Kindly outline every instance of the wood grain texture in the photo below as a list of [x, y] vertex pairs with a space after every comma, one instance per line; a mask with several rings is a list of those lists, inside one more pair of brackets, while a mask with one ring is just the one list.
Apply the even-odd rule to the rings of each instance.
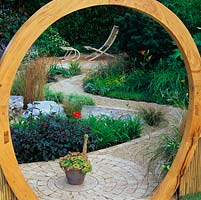
[[[185, 126], [181, 129], [183, 132], [183, 137], [181, 145], [176, 157], [170, 170], [150, 200], [169, 200], [181, 182], [181, 179], [188, 167], [196, 149], [198, 141], [200, 137], [201, 131], [200, 123], [201, 119], [201, 61], [199, 53], [195, 44], [191, 36], [186, 28], [177, 16], [160, 3], [154, 0], [72, 0], [53, 0], [35, 13], [21, 28], [16, 34], [10, 43], [3, 56], [0, 63], [0, 132], [0, 164], [2, 167], [3, 172], [11, 188], [19, 200], [34, 200], [38, 199], [26, 182], [18, 166], [13, 149], [10, 136], [8, 116], [8, 101], [11, 88], [16, 72], [26, 52], [45, 29], [59, 19], [64, 16], [74, 11], [85, 8], [98, 5], [118, 5], [132, 8], [149, 16], [162, 25], [168, 32], [175, 41], [183, 56], [188, 76], [190, 92], [190, 101]], [[9, 141], [5, 145], [4, 138], [4, 133], [9, 132]], [[11, 172], [15, 168], [15, 175]]]

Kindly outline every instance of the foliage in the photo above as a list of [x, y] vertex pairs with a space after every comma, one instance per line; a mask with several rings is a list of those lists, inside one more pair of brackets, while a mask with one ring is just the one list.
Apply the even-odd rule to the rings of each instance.
[[[142, 14], [132, 10], [132, 11], [128, 12], [128, 11], [123, 14], [125, 15], [122, 15], [115, 19], [115, 24], [119, 25], [120, 29], [120, 32], [118, 41], [118, 46], [122, 51], [127, 53], [129, 56], [134, 57], [139, 56], [139, 52], [143, 50], [147, 51], [148, 49], [153, 56], [154, 61], [160, 59], [158, 58], [164, 57], [170, 54], [171, 50], [173, 48], [170, 37], [164, 29], [157, 23], [153, 20]], [[160, 49], [160, 51], [157, 50]]]
[[175, 58], [171, 57], [166, 59], [161, 59], [150, 67], [146, 67], [146, 71], [143, 66], [149, 64], [146, 59], [148, 55], [146, 51], [145, 61], [140, 61], [138, 62], [142, 67], [136, 67], [137, 63], [138, 58], [134, 59], [126, 60], [118, 60], [98, 69], [97, 71], [90, 74], [85, 79], [83, 85], [85, 92], [116, 98], [128, 99], [140, 101], [155, 102], [155, 103], [175, 105], [181, 107], [188, 105], [188, 82], [186, 72], [184, 67], [180, 58]]
[[42, 115], [37, 118], [32, 118], [32, 115], [28, 118], [22, 118], [16, 123], [11, 125], [11, 130], [14, 147], [18, 161], [21, 163], [29, 162], [53, 160], [53, 159], [58, 158], [64, 155], [69, 151], [81, 151], [83, 144], [83, 138], [84, 134], [89, 134], [89, 143], [88, 148], [90, 151], [95, 149], [97, 138], [91, 131], [90, 127], [82, 123], [80, 120], [72, 118], [68, 118], [64, 116], [54, 115]]
[[73, 94], [64, 95], [63, 93], [59, 92], [55, 92], [46, 87], [45, 90], [45, 99], [47, 100], [54, 101], [58, 103], [62, 103], [63, 104], [65, 113], [70, 115], [75, 111], [76, 111], [80, 112], [82, 108], [83, 105], [95, 105], [95, 101], [91, 97], [87, 95], [77, 94]]
[[78, 111], [80, 112], [82, 108], [83, 105], [95, 105], [95, 103], [92, 97], [86, 95], [78, 94], [72, 94], [74, 93], [67, 95], [66, 94], [62, 102], [63, 106], [64, 106], [64, 110], [66, 114], [70, 114], [71, 115], [74, 111]]
[[161, 142], [159, 146], [156, 151], [156, 155], [162, 159], [163, 163], [163, 165], [162, 166], [165, 171], [168, 171], [170, 168], [172, 164], [177, 152], [181, 142], [181, 134], [180, 136], [178, 128], [174, 130], [174, 132], [170, 135], [165, 135], [161, 138]]
[[131, 92], [127, 92], [127, 91], [123, 89], [124, 90], [118, 89], [120, 90], [108, 91], [110, 92], [106, 93], [105, 97], [106, 96], [113, 98], [128, 100], [143, 101], [149, 101], [149, 97], [144, 94], [143, 92], [135, 91]]
[[62, 77], [67, 77], [67, 78], [71, 76], [71, 74], [70, 70], [67, 69], [59, 66], [56, 64], [52, 64], [49, 69], [48, 73], [50, 77], [54, 77], [56, 75], [62, 75]]
[[61, 158], [60, 159], [59, 163], [61, 168], [64, 169], [70, 170], [72, 169], [81, 170], [82, 173], [85, 174], [91, 171], [92, 169], [91, 163], [90, 162], [85, 154], [77, 152], [69, 152], [67, 155]]
[[188, 82], [186, 73], [185, 68], [181, 67], [181, 62], [168, 60], [167, 61], [161, 60], [156, 68], [156, 70], [152, 71], [151, 72], [151, 79], [150, 83], [148, 87], [149, 94], [152, 94], [153, 101], [157, 103], [169, 104], [179, 106], [184, 106], [188, 104]]
[[70, 64], [69, 71], [71, 75], [71, 76], [80, 75], [81, 73], [80, 63], [77, 61], [71, 61]]
[[146, 108], [141, 108], [140, 113], [141, 116], [149, 126], [158, 126], [163, 120], [164, 122], [164, 113], [162, 111], [155, 109], [157, 108], [152, 108], [144, 109]]
[[90, 116], [86, 119], [82, 119], [83, 123], [91, 127], [93, 133], [97, 135], [99, 141], [97, 145], [98, 149], [100, 148], [104, 148], [109, 146], [121, 143], [126, 141], [131, 140], [140, 136], [142, 129], [141, 122], [139, 118], [138, 117], [134, 118], [128, 117], [130, 118], [121, 119], [117, 119], [109, 117], [104, 115], [99, 115], [101, 116]]
[[51, 90], [47, 87], [45, 87], [45, 99], [49, 101], [54, 101], [58, 103], [62, 103], [64, 99], [64, 94], [61, 92], [56, 92]]
[[17, 72], [11, 92], [12, 95], [20, 95], [24, 96], [24, 103], [26, 104], [31, 102], [35, 100], [44, 100], [44, 88], [46, 81], [47, 74], [46, 73], [46, 65], [47, 63], [45, 57], [44, 58], [34, 60], [30, 63], [28, 63], [24, 66]]
[[38, 49], [39, 56], [40, 55], [55, 56], [59, 56], [63, 55], [63, 51], [61, 50], [60, 46], [69, 46], [68, 42], [65, 41], [60, 35], [56, 29], [51, 26], [46, 30], [46, 31], [42, 33], [42, 35], [38, 38], [34, 44]]
[[19, 71], [18, 71], [15, 77], [11, 91], [11, 95], [21, 96], [25, 96], [26, 90], [26, 80], [25, 71], [21, 70]]
[[[11, 9], [4, 7], [6, 8], [1, 8], [0, 13], [0, 28], [1, 26], [0, 32], [3, 33], [1, 41], [0, 49], [0, 57], [2, 52], [1, 52], [8, 44], [11, 39], [23, 23], [27, 20], [28, 16], [25, 14], [21, 15], [23, 14], [18, 13]], [[2, 47], [3, 49], [1, 49]]]
[[80, 152], [83, 145], [83, 138], [84, 134], [89, 134], [89, 142], [88, 147], [89, 151], [106, 147], [117, 144], [139, 137], [141, 133], [142, 129], [141, 122], [139, 118], [116, 119], [105, 116], [91, 116], [87, 119], [81, 119], [77, 117], [70, 117], [55, 115], [41, 115], [38, 117], [34, 117], [33, 118], [31, 114], [28, 118], [20, 118], [18, 122], [15, 122], [9, 126], [11, 126], [11, 130], [14, 147], [18, 161], [21, 163], [28, 162], [32, 162], [45, 160], [45, 161], [54, 159], [64, 155], [69, 151], [75, 151]]
[[170, 0], [161, 0], [161, 2], [171, 10], [182, 20], [189, 30], [190, 30], [191, 34], [193, 34], [197, 33], [197, 27], [200, 26], [200, 21], [201, 7], [200, 0], [187, 0], [183, 1], [177, 0], [174, 1]]
[[195, 193], [193, 194], [189, 194], [185, 196], [183, 196], [182, 195], [181, 200], [200, 200], [201, 198], [201, 193]]
[[[94, 7], [80, 10], [72, 13], [64, 17], [58, 21], [55, 25], [55, 26], [59, 31], [62, 36], [63, 37], [72, 45], [70, 46], [74, 46], [82, 51], [84, 51], [83, 45], [90, 45], [96, 47], [100, 47], [103, 43], [108, 38], [108, 34], [110, 33], [112, 28], [115, 23], [114, 24], [114, 19], [118, 16], [124, 13], [127, 8], [115, 6], [98, 6]], [[110, 50], [112, 51], [116, 51], [115, 44], [114, 42], [114, 44]]]
[[[111, 51], [116, 52], [128, 53], [131, 56], [138, 57], [138, 51], [149, 49], [151, 54], [153, 55], [153, 61], [166, 57], [172, 54], [174, 47], [172, 44], [171, 39], [162, 27], [151, 19], [144, 15], [126, 7], [116, 6], [110, 6], [95, 6], [91, 8], [83, 9], [72, 13], [64, 17], [55, 23], [41, 38], [38, 42], [40, 45], [43, 53], [61, 55], [60, 47], [58, 48], [60, 41], [64, 39], [69, 42], [72, 46], [77, 47], [83, 50], [82, 46], [89, 45], [96, 47], [100, 47], [103, 42], [108, 36], [114, 24], [119, 25], [120, 31], [116, 41], [112, 46]], [[34, 13], [38, 9], [50, 1], [51, 0], [44, 0], [22, 1], [24, 4], [19, 4], [14, 0], [11, 1], [6, 0], [2, 1], [3, 7], [2, 12], [0, 12], [0, 25], [4, 26], [5, 30], [1, 31], [6, 34], [3, 41], [5, 47], [8, 43], [14, 34], [26, 19]], [[197, 28], [200, 24], [200, 0], [183, 0], [185, 1], [175, 0], [173, 3], [172, 0], [159, 0], [178, 15], [187, 27], [192, 35], [196, 35], [199, 31]], [[54, 42], [55, 38], [59, 39], [59, 43]], [[46, 41], [47, 45], [43, 43]]]

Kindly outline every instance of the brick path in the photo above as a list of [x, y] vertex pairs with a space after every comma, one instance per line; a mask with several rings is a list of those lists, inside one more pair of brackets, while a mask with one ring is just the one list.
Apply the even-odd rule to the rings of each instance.
[[[91, 160], [93, 168], [92, 172], [86, 175], [84, 184], [79, 186], [73, 186], [68, 184], [64, 173], [59, 166], [58, 161], [42, 162], [21, 165], [21, 168], [28, 182], [41, 200], [145, 200], [149, 199], [148, 196], [152, 193], [149, 193], [147, 197], [147, 192], [150, 188], [149, 184], [146, 178], [146, 172], [143, 167], [133, 162], [126, 160], [107, 155], [89, 155], [89, 159]], [[155, 187], [157, 183], [152, 182], [151, 188]]]

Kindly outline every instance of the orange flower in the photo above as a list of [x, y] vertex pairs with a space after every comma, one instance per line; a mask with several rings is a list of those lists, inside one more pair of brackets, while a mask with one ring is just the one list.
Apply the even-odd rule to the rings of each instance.
[[72, 115], [73, 117], [78, 119], [82, 117], [81, 113], [79, 112], [73, 112]]
[[142, 50], [137, 53], [140, 53], [142, 55], [144, 55], [146, 51], [144, 50]]

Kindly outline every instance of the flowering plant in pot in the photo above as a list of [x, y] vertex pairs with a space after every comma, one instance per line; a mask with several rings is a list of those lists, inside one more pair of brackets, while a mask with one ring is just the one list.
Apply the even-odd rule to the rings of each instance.
[[65, 172], [68, 183], [72, 185], [78, 185], [83, 184], [86, 173], [90, 172], [92, 169], [92, 167], [90, 161], [87, 156], [86, 154], [87, 150], [87, 144], [88, 136], [86, 133], [84, 136], [84, 140], [83, 151], [82, 153], [78, 152], [69, 152], [66, 156], [62, 157], [61, 157], [59, 162], [60, 166], [63, 170]]

